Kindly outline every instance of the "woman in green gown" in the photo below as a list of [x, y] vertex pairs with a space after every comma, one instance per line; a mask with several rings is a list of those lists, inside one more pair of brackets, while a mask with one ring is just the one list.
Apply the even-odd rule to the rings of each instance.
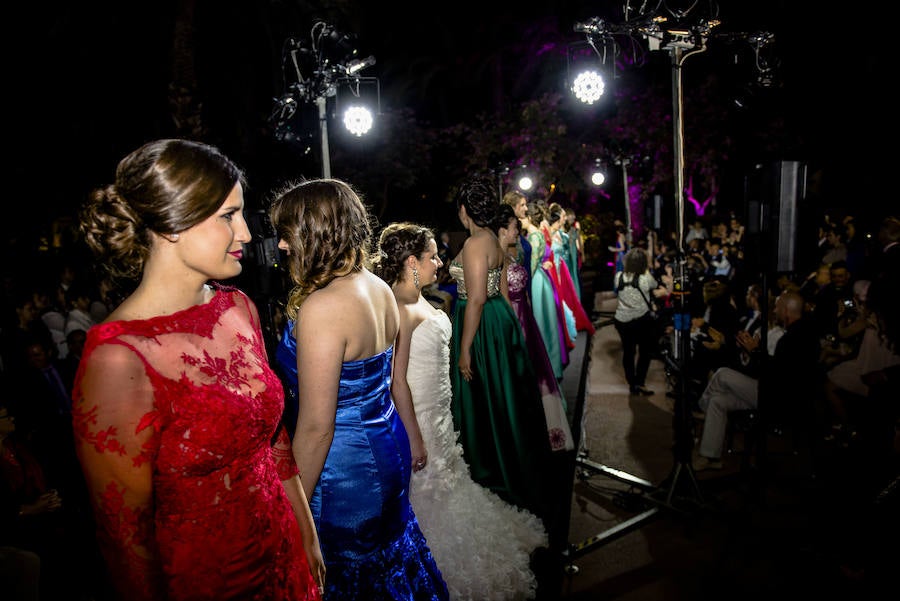
[[472, 178], [461, 184], [456, 197], [460, 220], [470, 234], [448, 270], [457, 283], [459, 295], [454, 311], [451, 355], [452, 413], [472, 478], [510, 502], [531, 511], [543, 519], [548, 517], [550, 492], [548, 484], [551, 455], [539, 386], [527, 349], [520, 323], [510, 304], [504, 262], [505, 254], [494, 231], [498, 203], [493, 182], [483, 178]]

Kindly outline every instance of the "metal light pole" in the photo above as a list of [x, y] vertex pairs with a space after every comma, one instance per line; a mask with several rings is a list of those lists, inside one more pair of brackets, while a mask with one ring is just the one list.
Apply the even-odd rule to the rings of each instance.
[[[675, 195], [676, 205], [676, 241], [678, 252], [675, 275], [675, 292], [679, 294], [679, 309], [676, 313], [673, 341], [673, 354], [676, 361], [683, 362], [687, 359], [690, 319], [685, 309], [686, 302], [684, 296], [688, 291], [684, 289], [686, 282], [686, 259], [684, 245], [685, 200], [684, 191], [684, 150], [682, 66], [687, 57], [705, 51], [705, 36], [698, 47], [694, 41], [686, 43], [682, 40], [675, 40], [669, 44], [672, 62], [673, 124], [674, 137], [673, 142]], [[694, 48], [692, 52], [684, 53], [685, 47]]]
[[314, 99], [318, 109], [321, 148], [322, 174], [323, 178], [327, 179], [331, 178], [330, 156], [328, 138], [327, 113], [326, 108], [327, 96], [321, 95]]
[[624, 158], [615, 161], [622, 166], [625, 208], [626, 224], [626, 243], [629, 248], [631, 248], [633, 239], [632, 232], [632, 224], [631, 207], [629, 195], [629, 190], [627, 166], [630, 164], [630, 159]]

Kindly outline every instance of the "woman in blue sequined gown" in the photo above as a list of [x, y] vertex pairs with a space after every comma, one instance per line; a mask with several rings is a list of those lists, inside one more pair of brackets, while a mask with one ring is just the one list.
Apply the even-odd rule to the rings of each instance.
[[531, 511], [543, 519], [548, 518], [551, 492], [549, 485], [551, 454], [538, 386], [519, 322], [507, 298], [507, 282], [503, 251], [493, 230], [498, 205], [493, 184], [482, 177], [464, 181], [457, 192], [458, 215], [470, 234], [460, 252], [450, 265], [450, 274], [457, 282], [459, 297], [455, 306], [451, 350], [451, 381], [453, 389], [453, 416], [473, 479], [509, 501]]
[[332, 601], [447, 600], [449, 593], [409, 503], [409, 483], [413, 465], [422, 461], [424, 449], [412, 405], [394, 402], [391, 393], [393, 346], [399, 327], [399, 312], [389, 285], [364, 268], [371, 232], [367, 210], [350, 186], [335, 179], [306, 181], [276, 196], [269, 215], [279, 238], [279, 248], [287, 252], [287, 267], [296, 286], [291, 292], [285, 309], [289, 320], [275, 355], [290, 392], [299, 404], [293, 449], [316, 526], [327, 570], [324, 599]]

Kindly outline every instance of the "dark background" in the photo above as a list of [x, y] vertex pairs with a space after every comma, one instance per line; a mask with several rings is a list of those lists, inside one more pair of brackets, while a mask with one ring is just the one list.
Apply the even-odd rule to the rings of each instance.
[[[374, 55], [378, 62], [365, 73], [381, 81], [383, 110], [410, 109], [437, 128], [469, 120], [481, 112], [503, 110], [543, 92], [564, 89], [564, 44], [582, 39], [571, 26], [592, 16], [621, 18], [621, 2], [471, 2], [440, 3], [173, 1], [158, 2], [84, 3], [43, 2], [7, 7], [3, 40], [5, 62], [7, 237], [17, 239], [43, 231], [55, 217], [72, 215], [90, 188], [110, 182], [117, 160], [144, 142], [173, 132], [167, 97], [168, 86], [185, 53], [172, 45], [178, 15], [191, 14], [190, 56], [210, 142], [218, 145], [247, 170], [250, 185], [246, 195], [251, 208], [284, 178], [320, 175], [318, 159], [276, 142], [267, 121], [275, 98], [285, 90], [280, 51], [286, 38], [308, 36], [312, 22], [323, 19], [354, 36], [360, 55]], [[885, 140], [889, 118], [886, 84], [889, 36], [879, 30], [879, 14], [867, 8], [824, 11], [817, 2], [764, 0], [755, 2], [668, 2], [669, 7], [718, 7], [719, 33], [764, 30], [776, 34], [779, 69], [778, 90], [745, 93], [749, 111], [778, 110], [795, 143], [781, 149], [779, 159], [808, 161], [815, 200], [825, 210], [851, 211], [872, 222], [890, 202]], [[729, 45], [712, 40], [708, 52], [685, 63], [685, 121], [691, 120], [691, 79], [709, 70], [746, 72], [746, 63]], [[656, 53], [655, 65], [647, 65], [647, 77], [669, 78], [665, 53]], [[417, 198], [396, 198], [395, 215]]]

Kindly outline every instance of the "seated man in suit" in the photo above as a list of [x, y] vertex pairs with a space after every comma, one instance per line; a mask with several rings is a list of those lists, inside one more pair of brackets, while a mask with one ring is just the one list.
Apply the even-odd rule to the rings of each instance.
[[705, 412], [703, 430], [699, 448], [699, 456], [693, 463], [694, 470], [721, 469], [728, 415], [732, 411], [758, 408], [759, 376], [764, 376], [774, 384], [766, 389], [770, 395], [766, 409], [771, 417], [792, 419], [801, 399], [809, 395], [804, 393], [818, 372], [819, 340], [811, 321], [804, 314], [804, 299], [798, 292], [788, 291], [782, 293], [775, 301], [775, 321], [784, 327], [784, 333], [778, 339], [772, 350], [772, 360], [768, 360], [759, 351], [760, 340], [743, 331], [738, 336], [738, 344], [752, 356], [758, 375], [754, 376], [728, 367], [718, 368], [711, 378], [699, 401], [700, 409]]

